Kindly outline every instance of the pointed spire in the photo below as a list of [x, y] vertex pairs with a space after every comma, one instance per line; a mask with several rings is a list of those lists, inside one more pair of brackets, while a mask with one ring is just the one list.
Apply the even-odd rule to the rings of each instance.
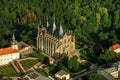
[[12, 40], [13, 41], [15, 41], [15, 35], [13, 33]]
[[12, 39], [12, 43], [13, 45], [17, 43], [17, 41], [15, 39], [15, 35], [13, 33]]
[[53, 32], [52, 30], [53, 34], [56, 29], [55, 19], [55, 15], [54, 14], [54, 18], [53, 27]]
[[63, 32], [64, 34], [63, 29], [61, 23], [60, 25], [59, 36], [63, 36]]
[[47, 29], [49, 27], [48, 16], [47, 18]]
[[17, 41], [15, 39], [15, 35], [13, 33], [11, 44], [11, 48], [16, 49], [18, 49]]

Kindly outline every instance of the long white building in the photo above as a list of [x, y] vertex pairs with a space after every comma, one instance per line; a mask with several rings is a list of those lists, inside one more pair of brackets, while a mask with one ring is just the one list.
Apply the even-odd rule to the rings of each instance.
[[11, 44], [12, 42], [11, 47], [3, 48], [0, 49], [0, 65], [3, 65], [8, 64], [12, 61], [16, 59], [19, 59], [20, 57], [20, 53], [19, 52], [21, 51], [18, 50], [17, 41], [16, 42], [15, 37], [13, 33]]
[[20, 55], [19, 50], [11, 48], [2, 48], [4, 49], [0, 49], [0, 65], [3, 65], [8, 64], [12, 61], [16, 59], [19, 59]]

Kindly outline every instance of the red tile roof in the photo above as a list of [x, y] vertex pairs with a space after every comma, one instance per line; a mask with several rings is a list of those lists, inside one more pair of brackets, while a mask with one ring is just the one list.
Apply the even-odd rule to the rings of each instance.
[[115, 50], [119, 48], [120, 48], [120, 44], [114, 44], [112, 47], [113, 50]]
[[0, 49], [0, 55], [12, 54], [13, 53], [19, 52], [19, 50], [10, 48], [4, 48]]

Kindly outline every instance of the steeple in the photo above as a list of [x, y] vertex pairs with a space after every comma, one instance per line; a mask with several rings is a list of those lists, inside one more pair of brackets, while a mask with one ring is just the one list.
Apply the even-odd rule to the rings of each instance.
[[13, 45], [17, 43], [17, 41], [15, 39], [15, 35], [13, 33], [12, 39], [12, 43]]
[[15, 35], [13, 34], [12, 38], [12, 42], [11, 47], [14, 49], [18, 49], [17, 42], [15, 39]]
[[61, 38], [64, 36], [64, 33], [61, 23], [59, 27], [58, 26], [54, 33], [55, 36], [60, 39]]
[[63, 31], [62, 25], [60, 24], [59, 36], [63, 36], [64, 32]]
[[52, 32], [53, 34], [56, 29], [55, 18], [55, 14], [54, 17], [53, 26], [53, 30]]
[[49, 27], [48, 16], [47, 18], [47, 29]]
[[15, 35], [13, 33], [12, 40], [15, 41]]

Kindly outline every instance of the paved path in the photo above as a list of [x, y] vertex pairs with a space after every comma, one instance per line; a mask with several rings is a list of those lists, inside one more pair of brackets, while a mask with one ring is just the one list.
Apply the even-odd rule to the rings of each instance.
[[78, 49], [76, 50], [81, 51], [88, 48], [88, 47], [89, 46], [85, 45], [80, 49]]
[[[38, 60], [38, 58], [35, 58], [29, 57], [27, 58], [19, 59], [12, 62], [11, 63], [13, 67], [14, 67], [17, 72], [18, 73], [22, 72], [22, 73], [26, 72], [26, 71], [20, 62], [24, 60]], [[30, 68], [32, 68], [36, 66], [38, 64], [36, 64], [32, 67]]]
[[19, 72], [23, 72], [24, 74], [25, 70], [21, 63], [20, 64], [20, 60], [17, 60], [16, 63], [18, 65], [15, 65], [19, 67], [17, 68], [21, 71]]
[[13, 66], [17, 73], [20, 73], [19, 69], [17, 68], [13, 60], [11, 63], [12, 67]]

